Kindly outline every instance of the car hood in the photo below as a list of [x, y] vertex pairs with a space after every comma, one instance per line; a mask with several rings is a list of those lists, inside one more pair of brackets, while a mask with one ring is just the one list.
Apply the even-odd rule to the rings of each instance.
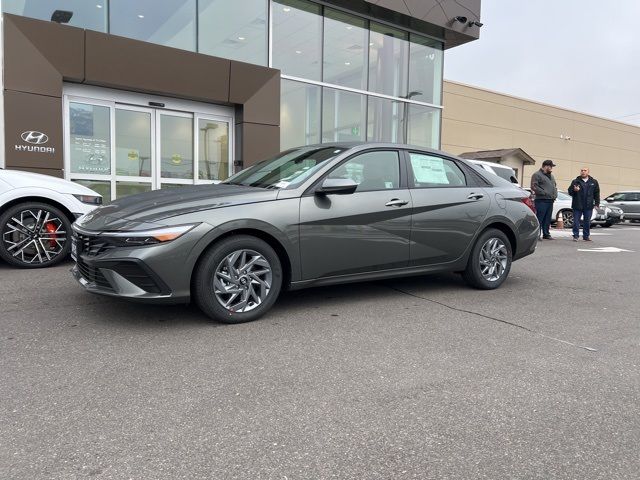
[[179, 187], [161, 190], [157, 190], [125, 197], [95, 210], [77, 221], [77, 225], [81, 228], [89, 230], [139, 230], [156, 227], [168, 218], [190, 213], [232, 206], [276, 200], [278, 191], [234, 185], [218, 184]]
[[11, 170], [6, 170], [0, 169], [0, 180], [14, 188], [32, 188], [36, 187], [49, 189], [60, 193], [82, 195], [99, 196], [99, 194], [88, 188], [73, 182], [48, 175], [39, 174], [30, 172]]

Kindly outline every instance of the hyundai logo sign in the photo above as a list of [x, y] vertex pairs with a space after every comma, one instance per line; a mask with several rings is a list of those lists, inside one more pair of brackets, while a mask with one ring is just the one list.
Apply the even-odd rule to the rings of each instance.
[[22, 140], [28, 143], [35, 144], [43, 144], [48, 142], [49, 138], [46, 134], [36, 131], [26, 131], [21, 134]]
[[41, 146], [49, 141], [49, 137], [44, 133], [37, 131], [23, 131], [20, 136], [23, 141], [32, 145], [20, 144], [15, 144], [15, 151], [20, 152], [33, 152], [42, 153], [55, 154], [55, 148], [48, 146]]

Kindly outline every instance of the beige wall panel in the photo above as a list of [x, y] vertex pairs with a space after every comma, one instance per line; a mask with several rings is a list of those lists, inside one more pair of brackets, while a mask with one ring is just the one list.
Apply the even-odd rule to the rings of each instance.
[[560, 118], [546, 113], [529, 110], [514, 108], [515, 116], [514, 121], [510, 128], [518, 130], [550, 137], [555, 139], [560, 138], [560, 135], [566, 135], [573, 136], [573, 122], [565, 118]]
[[575, 122], [572, 140], [579, 141], [583, 141], [587, 143], [619, 148], [640, 151], [640, 133], [635, 134], [611, 128], [600, 127], [590, 124], [582, 122]]
[[[567, 160], [571, 159], [571, 148], [568, 142], [559, 138], [552, 138], [531, 133], [519, 132], [513, 133], [513, 144], [503, 147], [493, 147], [496, 148], [504, 148], [517, 147], [521, 148], [538, 162], [540, 162], [547, 158], [556, 159], [563, 159]], [[538, 167], [541, 164], [537, 163]]]
[[444, 105], [446, 118], [461, 120], [463, 121], [496, 126], [504, 128], [511, 128], [514, 120], [514, 111], [507, 106], [462, 96], [455, 96], [454, 100], [445, 97]]

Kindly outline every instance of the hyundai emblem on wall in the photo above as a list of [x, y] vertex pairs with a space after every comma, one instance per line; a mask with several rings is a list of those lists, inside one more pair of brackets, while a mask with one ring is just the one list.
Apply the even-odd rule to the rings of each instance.
[[21, 133], [20, 137], [25, 142], [32, 145], [21, 144], [15, 144], [15, 150], [19, 152], [33, 152], [55, 154], [55, 147], [39, 146], [49, 141], [49, 137], [44, 133], [37, 131], [26, 131]]
[[35, 131], [26, 131], [21, 134], [22, 140], [28, 143], [35, 144], [42, 144], [47, 143], [48, 139], [49, 139], [47, 135], [41, 132]]

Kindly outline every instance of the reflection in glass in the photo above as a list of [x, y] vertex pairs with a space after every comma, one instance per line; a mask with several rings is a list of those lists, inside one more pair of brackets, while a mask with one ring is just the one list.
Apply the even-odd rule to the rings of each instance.
[[101, 0], [90, 1], [82, 0], [56, 0], [55, 2], [43, 0], [0, 0], [3, 12], [37, 19], [46, 21], [50, 21], [52, 15], [55, 10], [73, 11], [73, 15], [68, 25], [102, 32], [106, 32], [107, 18], [107, 0]]
[[366, 96], [360, 94], [327, 88], [324, 88], [323, 94], [322, 115], [322, 142], [343, 141], [359, 141], [365, 139], [366, 119]]
[[322, 26], [321, 6], [302, 0], [278, 0], [273, 2], [273, 67], [281, 70], [283, 74], [314, 80], [321, 80]]
[[409, 45], [407, 33], [388, 26], [371, 22], [370, 43], [369, 50], [370, 54], [369, 67], [369, 90], [375, 92], [404, 98], [407, 94], [407, 78]]
[[374, 97], [369, 96], [368, 99], [368, 116], [367, 139], [369, 141], [400, 143], [404, 143], [404, 126], [406, 123], [406, 107], [405, 102]]
[[440, 105], [441, 101], [442, 79], [442, 66], [443, 56], [442, 43], [431, 39], [414, 34], [411, 34], [409, 76], [409, 98], [422, 102]]
[[166, 183], [162, 183], [161, 185], [161, 189], [167, 189], [178, 188], [187, 186], [189, 185], [184, 184]]
[[150, 113], [130, 110], [116, 109], [115, 116], [116, 160], [116, 175], [151, 177], [151, 164], [152, 160], [151, 155], [151, 117]]
[[202, 180], [223, 180], [229, 177], [229, 127], [228, 123], [214, 120], [200, 119], [198, 123], [199, 134], [198, 167], [198, 178]]
[[151, 183], [140, 182], [136, 182], [116, 181], [116, 198], [121, 198], [125, 196], [151, 191]]
[[367, 75], [366, 66], [368, 47], [368, 37], [367, 20], [327, 8], [325, 12], [324, 29], [324, 65], [323, 76], [325, 82], [331, 83], [348, 87], [367, 90]]
[[71, 102], [69, 108], [70, 142], [69, 146], [71, 173], [92, 174], [103, 174], [107, 175], [111, 174], [110, 115], [110, 107]]
[[192, 118], [160, 114], [161, 131], [160, 144], [161, 176], [164, 178], [170, 178], [193, 179], [193, 122]]
[[320, 143], [320, 87], [313, 85], [287, 80], [282, 80], [281, 85], [281, 150], [303, 145]]
[[414, 145], [428, 147], [437, 149], [440, 148], [440, 141], [439, 137], [440, 129], [440, 110], [425, 106], [414, 104], [408, 106], [408, 138], [407, 142]]
[[109, 25], [110, 33], [162, 45], [194, 51], [196, 43], [195, 33], [196, 7], [196, 0], [135, 0], [109, 0]]
[[267, 0], [200, 0], [198, 4], [199, 37], [198, 48], [201, 53], [261, 65], [267, 65], [268, 40], [267, 35]]
[[75, 183], [79, 184], [91, 189], [99, 194], [103, 196], [103, 204], [108, 204], [111, 200], [111, 181], [82, 180], [72, 179], [71, 181]]

